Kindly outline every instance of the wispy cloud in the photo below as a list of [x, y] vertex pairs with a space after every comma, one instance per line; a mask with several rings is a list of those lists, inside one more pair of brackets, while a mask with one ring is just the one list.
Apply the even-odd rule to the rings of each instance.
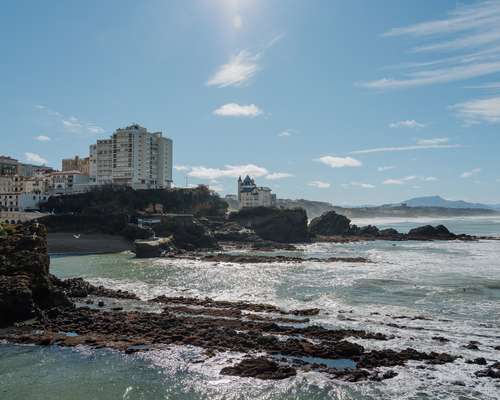
[[325, 189], [330, 188], [331, 184], [327, 182], [316, 180], [317, 181], [312, 181], [308, 182], [308, 186], [315, 187], [321, 189]]
[[[247, 85], [256, 74], [262, 69], [259, 63], [265, 51], [271, 47], [281, 39], [284, 35], [278, 35], [265, 45], [263, 49], [255, 53], [245, 49], [230, 57], [228, 62], [220, 66], [217, 70], [209, 79], [206, 83], [207, 86], [215, 86], [221, 88], [231, 86], [239, 87]], [[233, 25], [242, 25], [241, 17], [239, 18], [233, 19]]]
[[270, 180], [277, 180], [286, 178], [293, 177], [293, 174], [281, 172], [274, 172], [276, 173], [271, 173], [265, 176], [265, 179]]
[[39, 135], [35, 137], [35, 140], [43, 142], [49, 141], [52, 139], [48, 136], [44, 135]]
[[201, 179], [207, 179], [211, 180], [220, 178], [229, 177], [235, 178], [242, 176], [249, 175], [253, 177], [261, 177], [269, 174], [269, 172], [266, 168], [251, 164], [244, 165], [226, 165], [222, 168], [213, 168], [201, 166], [192, 166], [187, 174], [189, 176]]
[[241, 15], [234, 15], [232, 19], [232, 24], [235, 29], [241, 29], [243, 25], [243, 19]]
[[494, 97], [472, 100], [457, 104], [451, 107], [464, 121], [468, 125], [476, 124], [481, 122], [498, 123], [500, 122], [500, 96]]
[[425, 124], [420, 123], [414, 120], [401, 120], [403, 121], [394, 122], [389, 124], [390, 129], [391, 128], [424, 128]]
[[320, 162], [333, 168], [354, 167], [358, 167], [362, 166], [362, 162], [358, 160], [351, 157], [338, 157], [332, 156], [326, 155], [328, 156], [323, 156], [313, 160], [319, 162]]
[[190, 170], [190, 167], [183, 165], [174, 165], [173, 168], [178, 171], [186, 171]]
[[481, 172], [481, 168], [475, 168], [469, 171], [464, 172], [459, 176], [462, 178], [469, 178], [475, 175], [476, 175]]
[[396, 167], [394, 166], [381, 166], [377, 168], [377, 171], [382, 172], [394, 169]]
[[375, 188], [375, 185], [367, 183], [359, 182], [354, 181], [356, 182], [351, 182], [347, 184], [342, 184], [341, 186], [345, 188], [350, 187], [357, 187], [365, 189], [371, 189]]
[[500, 89], [500, 82], [489, 82], [491, 83], [487, 83], [476, 85], [470, 85], [465, 87], [465, 88], [470, 89]]
[[106, 132], [103, 128], [99, 126], [94, 123], [81, 121], [77, 118], [73, 116], [67, 117], [61, 113], [53, 110], [43, 105], [35, 105], [34, 108], [41, 111], [45, 112], [49, 116], [53, 118], [58, 121], [66, 132], [75, 133], [81, 133], [100, 134]]
[[402, 178], [396, 179], [387, 179], [382, 182], [385, 185], [403, 185], [407, 183], [408, 182], [414, 181], [431, 182], [439, 180], [436, 177], [432, 176], [425, 177], [425, 176], [410, 175]]
[[[361, 86], [378, 89], [386, 89], [405, 88], [463, 80], [490, 74], [500, 71], [500, 2], [495, 0], [486, 0], [467, 5], [460, 5], [442, 19], [424, 22], [404, 27], [394, 28], [385, 33], [383, 37], [406, 37], [410, 39], [418, 39], [420, 43], [410, 48], [412, 53], [429, 54], [434, 58], [423, 62], [415, 63], [407, 63], [401, 76], [384, 78], [362, 83]], [[452, 57], [448, 56], [449, 51], [458, 53]], [[422, 45], [421, 40], [427, 41]]]
[[282, 131], [279, 133], [278, 134], [279, 137], [289, 137], [298, 133], [299, 132], [293, 129], [285, 129], [287, 130]]
[[422, 146], [431, 145], [439, 145], [446, 144], [449, 142], [449, 138], [443, 137], [445, 138], [439, 138], [421, 139], [417, 140], [417, 144]]
[[246, 105], [241, 105], [234, 103], [229, 103], [224, 105], [213, 111], [213, 114], [224, 117], [255, 117], [262, 114], [262, 110], [254, 104]]
[[418, 140], [417, 144], [413, 145], [403, 146], [397, 146], [374, 148], [369, 149], [357, 150], [350, 153], [352, 154], [365, 154], [376, 153], [389, 152], [412, 151], [416, 150], [439, 149], [452, 149], [464, 147], [460, 144], [449, 144], [447, 138], [436, 138], [434, 139], [428, 139]]
[[26, 161], [31, 163], [45, 165], [49, 162], [44, 158], [38, 154], [36, 153], [28, 152], [24, 152]]

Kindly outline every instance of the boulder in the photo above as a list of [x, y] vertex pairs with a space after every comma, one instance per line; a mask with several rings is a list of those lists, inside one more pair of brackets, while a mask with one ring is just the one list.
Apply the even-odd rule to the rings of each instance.
[[252, 208], [245, 208], [237, 212], [230, 214], [229, 220], [237, 223], [246, 228], [253, 230], [261, 239], [284, 243], [290, 243], [305, 242], [309, 240], [307, 225], [307, 215], [304, 209], [299, 208], [295, 209], [282, 209], [267, 207], [256, 207]]
[[178, 248], [186, 250], [211, 249], [215, 249], [218, 248], [218, 244], [212, 232], [204, 225], [191, 215], [178, 215], [168, 216], [166, 215], [161, 218], [160, 224], [154, 224], [153, 229], [157, 236], [163, 236], [161, 237], [171, 236], [174, 245]]
[[46, 230], [44, 226], [38, 223], [30, 223], [17, 226], [8, 236], [0, 237], [0, 327], [8, 326], [16, 322], [20, 322], [37, 316], [41, 316], [44, 310], [54, 307], [72, 307], [71, 303], [62, 290], [53, 285], [49, 271], [49, 258], [47, 252]]
[[323, 214], [319, 217], [315, 218], [310, 222], [309, 227], [309, 231], [311, 235], [316, 236], [327, 236], [344, 235], [352, 233], [351, 230], [351, 223], [350, 219], [342, 215], [338, 214], [334, 211], [330, 211]]
[[410, 230], [407, 235], [409, 239], [430, 239], [428, 240], [437, 239], [451, 239], [457, 236], [452, 233], [443, 225], [434, 226], [428, 225], [424, 226], [418, 227]]
[[159, 238], [151, 240], [134, 240], [134, 251], [137, 258], [147, 258], [160, 257], [163, 253], [168, 252], [174, 249], [173, 241], [171, 237], [165, 238]]
[[261, 240], [257, 234], [251, 229], [245, 228], [237, 223], [233, 222], [227, 222], [216, 230], [214, 231], [214, 235], [216, 239], [221, 241], [240, 242], [257, 242]]
[[261, 357], [259, 358], [245, 359], [234, 366], [223, 368], [220, 373], [223, 375], [230, 375], [244, 377], [250, 377], [260, 379], [268, 379], [275, 380], [284, 379], [296, 375], [296, 371], [293, 367], [287, 366], [283, 366], [271, 360]]

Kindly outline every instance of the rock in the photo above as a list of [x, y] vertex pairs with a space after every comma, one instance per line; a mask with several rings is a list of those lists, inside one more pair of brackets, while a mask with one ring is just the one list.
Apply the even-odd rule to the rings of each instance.
[[[75, 298], [84, 298], [90, 295], [113, 298], [139, 300], [136, 294], [125, 291], [109, 289], [102, 286], [97, 287], [84, 280], [81, 278], [70, 278], [65, 280], [61, 280], [51, 275], [51, 280], [54, 285], [62, 289], [67, 296]], [[94, 302], [90, 299], [86, 301], [87, 304], [91, 304]]]
[[361, 355], [364, 351], [364, 349], [362, 346], [355, 343], [350, 342], [342, 340], [335, 344], [334, 350], [336, 354], [337, 354], [342, 357], [350, 358]]
[[309, 233], [313, 236], [326, 236], [345, 235], [351, 233], [351, 223], [350, 219], [342, 215], [337, 214], [335, 211], [330, 211], [323, 214], [319, 217], [315, 218], [310, 222], [309, 227]]
[[487, 363], [486, 358], [480, 357], [472, 360], [468, 360], [465, 362], [469, 364], [486, 365]]
[[216, 239], [220, 241], [233, 242], [250, 242], [254, 243], [258, 242], [262, 240], [252, 229], [242, 227], [241, 225], [235, 222], [226, 222], [221, 226], [214, 230], [214, 235]]
[[379, 230], [376, 226], [370, 225], [366, 226], [364, 226], [356, 229], [355, 231], [351, 230], [351, 234], [354, 234], [362, 236], [368, 236], [370, 237], [379, 235]]
[[284, 379], [296, 375], [296, 370], [292, 367], [286, 366], [282, 366], [275, 362], [262, 357], [260, 358], [246, 359], [235, 365], [235, 366], [223, 368], [220, 373], [223, 375], [228, 375], [244, 377], [250, 377], [260, 379], [270, 379], [275, 380]]
[[100, 307], [104, 307], [105, 303], [103, 302], [105, 301], [99, 300], [98, 305]]
[[378, 234], [382, 237], [387, 237], [400, 236], [400, 234], [396, 229], [392, 228], [387, 228], [385, 229], [379, 230]]
[[466, 348], [470, 350], [479, 350], [479, 349], [478, 345], [474, 342], [469, 342], [468, 344], [463, 347]]
[[165, 252], [167, 252], [173, 248], [173, 241], [171, 237], [165, 238], [160, 238], [152, 240], [134, 240], [134, 251], [137, 258], [148, 258], [159, 257]]
[[307, 242], [309, 238], [307, 226], [307, 215], [304, 209], [281, 209], [265, 207], [257, 207], [253, 208], [245, 208], [237, 212], [230, 214], [229, 221], [238, 223], [243, 227], [253, 230], [261, 239], [284, 243], [290, 243]]
[[207, 227], [194, 217], [191, 215], [178, 215], [168, 216], [166, 215], [161, 217], [161, 221], [160, 224], [155, 224], [153, 228], [156, 235], [165, 237], [168, 236], [172, 238], [172, 244], [177, 248], [188, 250], [209, 249], [215, 249], [219, 248], [217, 241], [211, 231]]
[[61, 290], [53, 285], [49, 271], [49, 258], [47, 252], [47, 242], [46, 238], [47, 232], [44, 226], [38, 223], [29, 223], [22, 225], [16, 226], [10, 234], [0, 238], [0, 327], [8, 326], [16, 322], [24, 321], [33, 317], [42, 315], [44, 310], [57, 306], [72, 307], [72, 303]]
[[427, 225], [419, 227], [410, 230], [407, 235], [410, 239], [424, 240], [443, 239], [447, 240], [452, 239], [456, 237], [456, 235], [450, 232], [445, 226], [441, 225], [434, 227], [430, 225]]

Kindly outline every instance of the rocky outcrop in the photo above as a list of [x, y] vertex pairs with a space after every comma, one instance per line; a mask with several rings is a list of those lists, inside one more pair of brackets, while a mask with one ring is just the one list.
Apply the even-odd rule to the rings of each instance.
[[284, 379], [296, 375], [296, 370], [292, 367], [284, 365], [280, 365], [274, 361], [269, 360], [263, 357], [246, 359], [233, 366], [224, 368], [220, 371], [220, 374], [227, 375], [245, 377], [250, 377], [260, 379], [268, 379], [275, 380]]
[[229, 220], [237, 223], [244, 227], [253, 230], [261, 238], [265, 240], [270, 240], [283, 243], [292, 243], [305, 242], [309, 240], [309, 236], [307, 228], [307, 216], [305, 210], [301, 209], [281, 209], [265, 207], [256, 207], [254, 208], [246, 208], [230, 215]]
[[160, 238], [149, 240], [138, 240], [134, 241], [134, 251], [137, 258], [148, 258], [159, 257], [166, 253], [173, 251], [175, 248], [173, 241], [171, 237], [164, 238]]
[[421, 239], [425, 240], [432, 239], [452, 239], [456, 237], [456, 235], [452, 233], [443, 225], [434, 226], [428, 225], [424, 225], [426, 226], [419, 227], [412, 229], [408, 232], [408, 238], [413, 239]]
[[62, 290], [53, 285], [49, 272], [49, 258], [47, 254], [46, 230], [44, 226], [36, 223], [17, 226], [8, 236], [0, 237], [0, 328], [35, 317], [41, 317], [44, 310], [57, 306], [72, 307], [71, 303]]
[[218, 248], [218, 244], [212, 232], [208, 229], [194, 217], [191, 215], [181, 215], [167, 216], [168, 215], [161, 217], [161, 223], [153, 225], [153, 229], [156, 235], [160, 237], [164, 237], [171, 236], [173, 244], [176, 248], [187, 250], [210, 249]]
[[351, 223], [350, 219], [342, 215], [338, 214], [334, 211], [330, 211], [323, 214], [319, 217], [314, 218], [309, 225], [309, 231], [311, 235], [316, 236], [320, 235], [324, 236], [343, 235], [351, 233]]
[[121, 299], [128, 299], [139, 300], [138, 296], [134, 294], [126, 291], [109, 289], [102, 286], [95, 286], [86, 281], [81, 278], [72, 278], [61, 280], [54, 276], [51, 276], [51, 280], [53, 284], [63, 290], [68, 297], [75, 298], [85, 298], [91, 295], [94, 296]]

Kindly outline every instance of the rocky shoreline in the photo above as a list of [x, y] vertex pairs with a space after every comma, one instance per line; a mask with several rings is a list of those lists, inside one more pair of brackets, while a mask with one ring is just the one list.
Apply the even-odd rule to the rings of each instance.
[[[434, 365], [452, 363], [463, 356], [456, 354], [418, 351], [412, 348], [396, 350], [390, 348], [393, 336], [356, 329], [330, 329], [314, 324], [314, 318], [323, 312], [318, 308], [290, 310], [284, 310], [271, 304], [264, 304], [183, 297], [160, 296], [148, 301], [161, 307], [161, 312], [125, 311], [120, 307], [108, 308], [103, 300], [111, 298], [144, 303], [135, 294], [92, 285], [80, 278], [61, 280], [50, 274], [47, 253], [45, 228], [38, 224], [18, 226], [14, 233], [0, 239], [0, 279], [2, 283], [0, 291], [0, 341], [44, 346], [55, 345], [69, 347], [84, 346], [115, 349], [129, 354], [163, 348], [172, 345], [189, 345], [205, 349], [205, 357], [209, 358], [220, 352], [237, 352], [244, 355], [243, 359], [231, 366], [221, 369], [220, 374], [265, 379], [284, 379], [295, 375], [299, 371], [318, 371], [337, 379], [355, 382], [362, 380], [378, 381], [392, 378], [398, 374], [393, 368], [416, 362], [423, 368], [430, 368]], [[477, 365], [476, 377], [500, 379], [499, 362], [490, 363], [484, 359], [471, 359], [468, 363]], [[375, 341], [388, 345], [378, 350], [369, 350], [355, 341], [362, 339]], [[227, 255], [214, 255], [219, 260], [228, 260]], [[469, 349], [477, 349], [478, 343], [471, 343]], [[250, 262], [248, 258], [240, 258], [240, 262]], [[411, 317], [395, 316], [394, 320]], [[92, 305], [97, 298], [98, 308]], [[77, 307], [84, 300], [86, 304]]]

